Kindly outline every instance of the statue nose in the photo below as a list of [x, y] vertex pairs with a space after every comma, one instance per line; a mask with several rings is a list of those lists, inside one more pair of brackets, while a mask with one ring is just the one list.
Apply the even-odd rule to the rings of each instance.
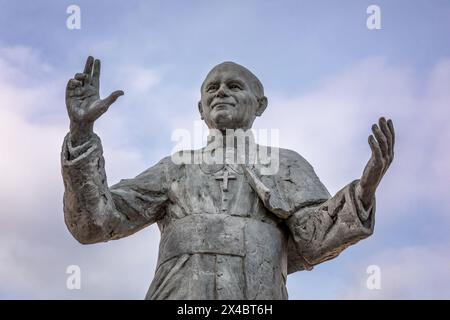
[[218, 90], [217, 95], [217, 97], [223, 98], [224, 97], [228, 96], [228, 95], [222, 87]]

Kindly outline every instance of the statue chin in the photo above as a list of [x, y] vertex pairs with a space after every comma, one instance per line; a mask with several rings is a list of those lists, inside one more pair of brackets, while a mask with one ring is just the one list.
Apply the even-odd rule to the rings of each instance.
[[233, 128], [236, 124], [234, 120], [232, 115], [228, 112], [223, 111], [219, 111], [213, 115], [212, 119], [211, 119], [213, 124], [216, 129], [229, 129]]

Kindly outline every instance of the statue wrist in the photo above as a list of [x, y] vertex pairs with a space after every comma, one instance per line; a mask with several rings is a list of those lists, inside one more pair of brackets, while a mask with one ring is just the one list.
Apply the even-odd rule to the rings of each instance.
[[83, 144], [90, 140], [93, 136], [94, 135], [93, 128], [93, 123], [89, 123], [71, 122], [70, 125], [70, 136], [71, 142], [73, 146], [78, 146]]
[[370, 208], [374, 194], [368, 190], [362, 187], [360, 181], [359, 181], [356, 186], [355, 191], [356, 195], [356, 199], [361, 202], [361, 203], [365, 209]]

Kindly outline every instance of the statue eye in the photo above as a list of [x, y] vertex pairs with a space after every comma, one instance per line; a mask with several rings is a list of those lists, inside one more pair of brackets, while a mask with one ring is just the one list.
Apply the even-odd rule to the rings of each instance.
[[233, 83], [229, 85], [229, 88], [232, 90], [236, 90], [234, 91], [239, 90], [240, 90], [242, 89], [240, 85], [235, 83]]
[[206, 91], [209, 92], [213, 92], [217, 90], [218, 86], [214, 84], [209, 86], [208, 86]]

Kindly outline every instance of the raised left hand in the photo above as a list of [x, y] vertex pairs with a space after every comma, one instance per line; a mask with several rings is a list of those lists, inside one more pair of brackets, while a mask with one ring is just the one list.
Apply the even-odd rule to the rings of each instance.
[[392, 120], [386, 120], [383, 116], [379, 120], [379, 124], [373, 124], [372, 129], [373, 135], [369, 136], [368, 141], [372, 151], [372, 154], [365, 168], [362, 176], [356, 188], [356, 193], [365, 208], [369, 207], [375, 194], [376, 189], [391, 163], [394, 157], [394, 152], [395, 134]]

